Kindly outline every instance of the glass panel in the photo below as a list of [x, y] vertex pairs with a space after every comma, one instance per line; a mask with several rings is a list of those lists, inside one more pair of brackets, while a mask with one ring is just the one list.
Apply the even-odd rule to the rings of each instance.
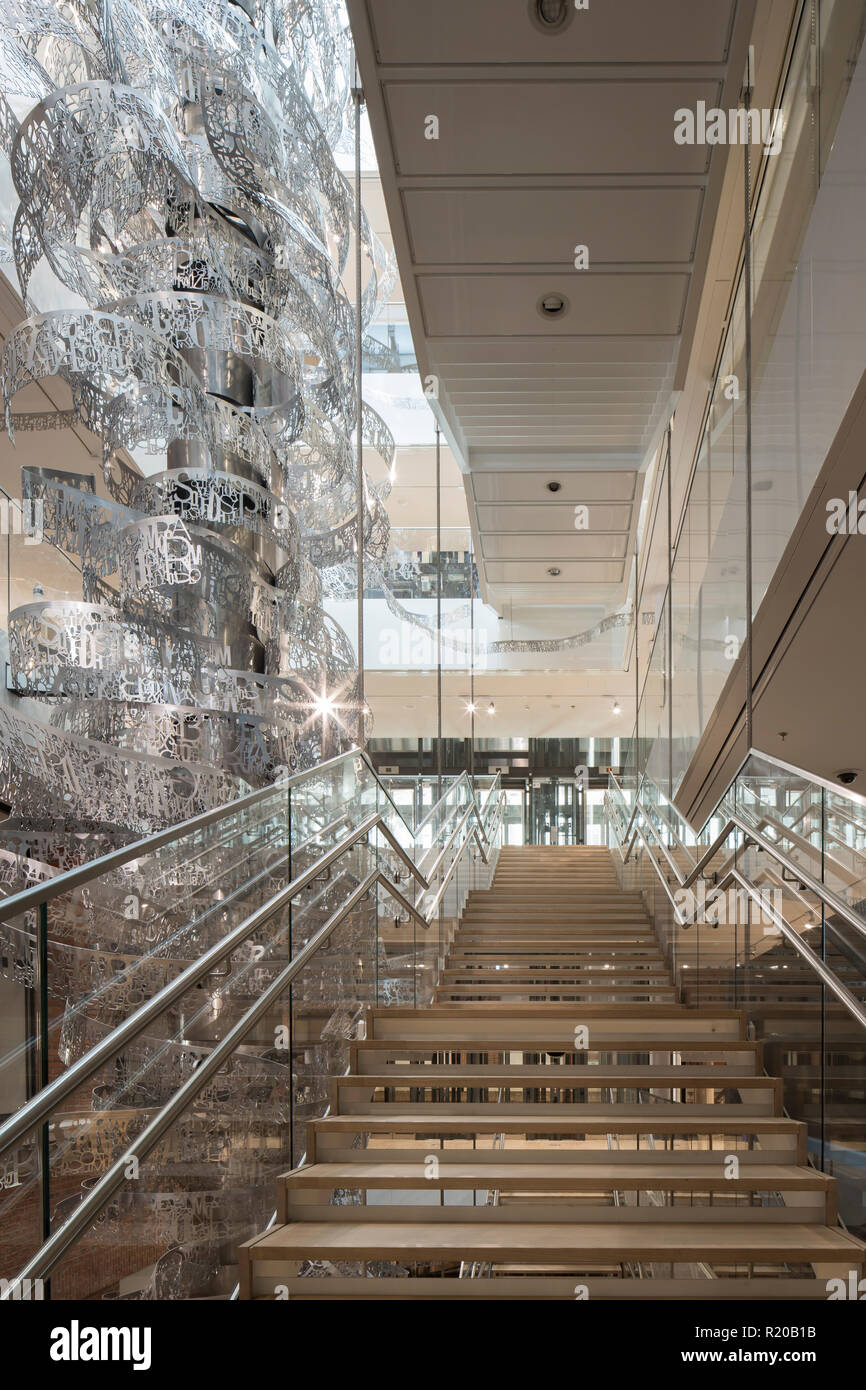
[[[267, 1222], [274, 1199], [274, 1175], [306, 1151], [306, 1125], [328, 1105], [330, 1080], [340, 1075], [367, 1005], [428, 1004], [469, 890], [489, 883], [500, 839], [498, 779], [487, 779], [481, 815], [491, 842], [485, 867], [473, 838], [472, 790], [465, 777], [449, 786], [421, 839], [437, 862], [429, 889], [419, 892], [404, 863], [378, 835], [355, 843], [291, 900], [274, 908], [200, 983], [189, 986], [145, 1031], [89, 1075], [37, 1130], [4, 1156], [0, 1209], [4, 1254], [0, 1275], [12, 1278], [45, 1239], [47, 1211], [55, 1231], [110, 1166], [231, 1030], [376, 868], [382, 870], [432, 922], [426, 928], [406, 914], [386, 891], [364, 895], [295, 981], [233, 1049], [233, 1054], [53, 1274], [52, 1294], [59, 1297], [206, 1297], [225, 1292], [234, 1285], [233, 1249]], [[416, 851], [411, 831], [361, 755], [351, 754], [261, 794], [214, 822], [94, 879], [0, 925], [0, 974], [4, 1006], [0, 1085], [7, 1116], [50, 1078], [79, 1059], [133, 1011], [319, 859], [362, 819], [378, 810], [410, 854]], [[50, 1159], [45, 1190], [40, 1183], [43, 1141]], [[44, 918], [46, 951], [40, 974], [40, 921]]]
[[[674, 727], [676, 742], [673, 752], [673, 789], [679, 785], [737, 658], [745, 635], [745, 423], [743, 297], [742, 290], [737, 296], [714, 390], [673, 568]], [[654, 779], [666, 786], [667, 769], [663, 780], [656, 770]]]
[[[753, 606], [757, 611], [866, 364], [866, 339], [862, 331], [866, 278], [859, 245], [863, 188], [862, 131], [866, 114], [866, 69], [862, 43], [866, 20], [864, 0], [812, 0], [802, 8], [773, 135], [779, 137], [778, 153], [753, 166], [759, 185], [754, 218], [752, 330]], [[745, 297], [742, 279], [737, 289], [677, 545], [672, 575], [673, 627], [673, 790], [679, 785], [739, 655], [745, 635], [745, 436], [746, 432]], [[648, 767], [658, 785], [667, 787], [667, 749], [654, 747], [666, 692], [659, 693], [666, 614], [657, 623], [655, 645], [638, 715], [638, 768]], [[644, 547], [664, 555], [664, 528], [658, 503]]]
[[[838, 1181], [839, 1216], [853, 1235], [866, 1240], [866, 1134], [864, 1130], [864, 1079], [866, 1075], [866, 1033], [826, 989], [823, 1064], [823, 1132], [815, 1142], [810, 1131], [810, 1150], [814, 1161]], [[861, 949], [858, 961], [852, 961], [848, 950], [842, 955], [831, 945], [828, 931], [827, 962], [861, 1000], [866, 999], [864, 953]]]
[[862, 134], [866, 117], [866, 79], [862, 49], [866, 8], [861, 0], [816, 0], [806, 5], [781, 102], [781, 153], [767, 161], [754, 224], [753, 397], [754, 608], [761, 602], [866, 365], [866, 340], [862, 328], [866, 291], [866, 271], [860, 251], [864, 181]]
[[642, 695], [640, 739], [643, 753], [641, 771], [647, 773], [658, 785], [667, 785], [669, 773], [669, 734], [667, 704], [668, 699], [667, 680], [667, 613], [668, 601], [666, 597], [661, 609], [654, 643]]

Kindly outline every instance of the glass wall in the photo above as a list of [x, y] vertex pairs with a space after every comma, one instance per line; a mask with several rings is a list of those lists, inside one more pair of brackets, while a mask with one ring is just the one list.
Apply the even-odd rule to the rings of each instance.
[[[746, 633], [746, 451], [747, 409], [746, 314], [750, 315], [752, 342], [752, 613], [761, 603], [866, 365], [866, 262], [862, 250], [862, 211], [866, 194], [866, 62], [863, 51], [866, 5], [862, 0], [803, 0], [794, 28], [778, 104], [782, 146], [776, 157], [753, 152], [752, 297], [747, 307], [743, 271], [734, 294], [685, 510], [675, 536], [670, 588], [656, 623], [651, 657], [645, 662], [638, 724], [639, 766], [670, 794], [679, 786], [742, 649]], [[649, 544], [664, 547], [664, 504], [658, 505]], [[673, 747], [669, 747], [668, 701], [672, 702]], [[672, 642], [668, 653], [668, 603], [671, 607]], [[664, 478], [656, 498], [665, 496]]]

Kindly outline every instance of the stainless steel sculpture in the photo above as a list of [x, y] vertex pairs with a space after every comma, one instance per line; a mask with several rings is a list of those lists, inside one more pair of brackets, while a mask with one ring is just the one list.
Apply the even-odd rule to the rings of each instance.
[[[25, 300], [41, 259], [83, 306], [33, 314], [7, 338], [1, 363], [7, 427], [14, 438], [13, 397], [29, 383], [60, 376], [70, 388], [76, 418], [100, 437], [108, 501], [62, 477], [25, 472], [24, 494], [44, 502], [46, 536], [82, 560], [82, 602], [26, 605], [10, 617], [11, 666], [17, 691], [54, 704], [51, 735], [64, 761], [120, 769], [136, 758], [183, 764], [182, 793], [166, 796], [161, 814], [172, 821], [214, 798], [318, 760], [362, 740], [351, 644], [322, 611], [320, 570], [347, 560], [358, 530], [354, 455], [356, 344], [353, 310], [341, 283], [349, 252], [354, 194], [333, 158], [349, 109], [349, 43], [328, 0], [203, 0], [10, 1], [0, 25], [6, 83], [0, 125], [19, 202], [10, 241]], [[15, 747], [39, 731], [9, 714], [20, 735], [8, 742], [4, 784], [26, 787], [25, 804], [43, 824], [101, 829], [108, 838], [156, 824], [152, 802], [144, 818], [106, 785], [71, 798], [15, 758]], [[365, 329], [393, 272], [363, 219], [366, 276], [361, 293]], [[371, 559], [385, 555], [389, 534], [381, 489], [367, 488], [364, 533]], [[363, 439], [391, 464], [394, 443], [379, 416], [364, 408]], [[166, 455], [164, 472], [141, 478], [122, 458], [136, 448]]]
[[[350, 560], [358, 534], [355, 286], [342, 284], [352, 238], [354, 194], [333, 157], [350, 112], [351, 51], [335, 0], [7, 0], [0, 18], [0, 136], [20, 203], [0, 255], [13, 260], [29, 315], [6, 339], [0, 365], [7, 430], [85, 425], [100, 441], [104, 489], [59, 469], [24, 469], [22, 494], [41, 503], [45, 537], [81, 562], [81, 595], [26, 604], [9, 615], [10, 664], [15, 691], [41, 703], [43, 718], [0, 704], [0, 795], [11, 804], [0, 871], [5, 892], [361, 742], [364, 726], [353, 647], [321, 606], [323, 573]], [[233, 1244], [260, 1225], [275, 1169], [287, 1163], [286, 1102], [289, 1086], [318, 1114], [328, 1074], [356, 1024], [359, 970], [374, 978], [349, 918], [334, 947], [295, 990], [295, 1009], [310, 1011], [313, 1042], [301, 1056], [255, 1047], [213, 1083], [161, 1150], [158, 1161], [108, 1209], [92, 1240], [122, 1254], [120, 1273], [157, 1261], [140, 1297], [183, 1296], [215, 1287]], [[176, 862], [164, 879], [147, 863], [120, 877], [110, 898], [66, 901], [48, 920], [47, 1012], [50, 1055], [66, 1066], [226, 931], [229, 891], [258, 865], [269, 893], [287, 878], [286, 833], [273, 818], [209, 849], [199, 866]], [[51, 1127], [51, 1167], [58, 1183], [57, 1220], [207, 1052], [220, 1018], [271, 979], [286, 955], [285, 924], [279, 919], [224, 983], [217, 978], [162, 1036], [142, 1035], [92, 1087], [91, 1109]], [[24, 993], [34, 993], [37, 923], [31, 915], [0, 927], [0, 976]], [[393, 269], [362, 216], [362, 333], [391, 286]], [[39, 1156], [38, 1141], [15, 1154], [14, 1181], [0, 1172], [0, 1208], [25, 1215]], [[363, 485], [365, 554], [379, 562], [388, 550], [387, 487]], [[14, 404], [18, 391], [51, 377], [66, 382], [72, 409], [27, 417]], [[295, 942], [303, 941], [332, 911], [332, 884], [295, 904]], [[394, 442], [377, 412], [365, 405], [359, 425], [364, 444], [392, 465]], [[34, 304], [35, 273], [44, 262], [64, 288], [63, 308]], [[163, 468], [143, 476], [129, 461], [135, 450], [165, 457]]]

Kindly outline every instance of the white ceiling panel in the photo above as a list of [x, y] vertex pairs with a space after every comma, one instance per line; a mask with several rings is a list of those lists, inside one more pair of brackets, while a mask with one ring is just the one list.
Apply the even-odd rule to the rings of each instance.
[[[576, 529], [574, 507], [570, 505], [482, 505], [477, 506], [478, 521], [483, 532], [519, 532], [544, 531], [551, 533], [562, 531], [573, 533]], [[631, 505], [613, 505], [593, 502], [589, 507], [589, 524], [585, 529], [590, 531], [611, 532], [628, 531], [632, 510]]]
[[378, 62], [384, 65], [416, 65], [594, 63], [723, 63], [727, 55], [733, 7], [729, 0], [616, 0], [593, 0], [586, 11], [573, 13], [562, 30], [548, 34], [526, 21], [528, 0], [437, 0], [433, 3], [416, 4], [409, 0], [369, 0], [368, 7]]
[[561, 569], [561, 575], [557, 577], [557, 586], [573, 585], [617, 584], [623, 579], [624, 562], [572, 562], [552, 560], [539, 562], [526, 562], [520, 561], [494, 562], [487, 565], [488, 578], [492, 585], [535, 583], [551, 586], [550, 567]]
[[592, 264], [688, 262], [694, 253], [703, 188], [599, 188], [409, 188], [402, 195], [415, 264], [498, 265], [536, 263], [572, 267], [575, 244], [592, 248]]
[[[536, 501], [564, 503], [585, 503], [599, 501], [629, 501], [634, 500], [638, 479], [634, 472], [609, 470], [585, 471], [575, 474], [564, 469], [560, 475], [554, 468], [545, 472], [525, 472], [477, 471], [472, 478], [472, 489], [477, 502], [527, 502]], [[559, 482], [559, 490], [551, 494], [548, 482]]]
[[[694, 109], [698, 100], [715, 107], [722, 93], [718, 81], [678, 79], [656, 82], [644, 78], [628, 82], [583, 80], [454, 82], [386, 81], [384, 91], [398, 175], [415, 177], [573, 175], [693, 176], [707, 171], [711, 147], [678, 145], [673, 140], [675, 110], [684, 106]], [[439, 138], [426, 138], [427, 117], [432, 114], [439, 120]]]
[[[503, 274], [419, 275], [417, 279], [427, 338], [490, 335], [603, 335], [679, 334], [689, 280], [686, 274], [611, 274], [593, 271], [569, 276]], [[552, 291], [561, 294], [568, 304], [562, 316], [551, 322], [542, 317], [537, 302]]]
[[552, 535], [545, 531], [536, 533], [497, 534], [485, 532], [482, 536], [482, 557], [485, 561], [509, 559], [543, 560], [560, 559], [587, 560], [624, 558], [627, 552], [627, 534], [567, 532]]

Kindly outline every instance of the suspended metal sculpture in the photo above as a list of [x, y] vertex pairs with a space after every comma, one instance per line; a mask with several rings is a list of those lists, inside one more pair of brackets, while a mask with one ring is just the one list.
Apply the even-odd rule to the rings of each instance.
[[[0, 368], [7, 431], [83, 427], [97, 436], [104, 488], [60, 468], [23, 469], [22, 496], [41, 506], [43, 537], [80, 562], [81, 594], [19, 606], [8, 618], [12, 686], [28, 703], [0, 705], [0, 794], [12, 807], [0, 856], [0, 880], [6, 893], [361, 742], [366, 732], [353, 647], [322, 606], [322, 572], [351, 560], [359, 537], [373, 563], [388, 552], [387, 487], [357, 483], [359, 441], [392, 468], [395, 445], [382, 419], [366, 404], [358, 420], [356, 374], [368, 327], [392, 284], [393, 269], [362, 214], [361, 327], [343, 281], [352, 239], [354, 192], [334, 160], [351, 110], [352, 49], [330, 0], [9, 0], [0, 16], [0, 139], [19, 201], [12, 228], [0, 227], [0, 259], [13, 261], [29, 316], [6, 337]], [[138, 1297], [213, 1292], [234, 1244], [260, 1226], [278, 1168], [287, 1164], [288, 1095], [296, 1122], [319, 1113], [358, 1017], [359, 978], [374, 979], [368, 917], [347, 922], [294, 989], [294, 1009], [311, 1017], [309, 1046], [298, 1055], [253, 1046], [207, 1086], [140, 1177], [107, 1207], [88, 1240], [115, 1250], [117, 1276], [134, 1271], [146, 1246], [155, 1272]], [[73, 899], [54, 899], [48, 916], [47, 1035], [51, 1056], [68, 1066], [252, 909], [246, 881], [259, 865], [262, 899], [287, 881], [286, 839], [278, 809], [233, 839], [229, 828], [193, 862], [142, 860]], [[91, 1078], [91, 1108], [50, 1126], [56, 1223], [205, 1058], [220, 1015], [254, 1000], [286, 959], [283, 919], [268, 923], [220, 975]], [[367, 871], [360, 846], [334, 880], [294, 902], [294, 943], [309, 937]], [[0, 925], [0, 976], [33, 998], [38, 928], [33, 914]], [[28, 1209], [40, 1163], [39, 1137], [13, 1154], [14, 1178], [0, 1171], [0, 1222]], [[55, 416], [22, 414], [16, 394], [51, 378], [66, 384], [71, 403]], [[63, 288], [60, 307], [36, 304], [46, 265]], [[137, 451], [163, 458], [157, 471], [143, 473], [130, 461]], [[246, 894], [230, 914], [232, 888]]]
[[[99, 436], [109, 502], [63, 478], [25, 471], [24, 494], [43, 502], [46, 536], [83, 562], [82, 601], [27, 605], [10, 615], [11, 675], [19, 693], [54, 702], [53, 737], [68, 761], [99, 761], [106, 781], [72, 799], [8, 754], [4, 789], [43, 823], [74, 831], [85, 822], [111, 836], [155, 826], [152, 800], [145, 816], [117, 794], [131, 757], [183, 763], [182, 793], [167, 797], [161, 814], [173, 821], [214, 799], [315, 762], [362, 738], [354, 656], [347, 640], [321, 608], [320, 570], [347, 561], [357, 538], [355, 377], [358, 355], [353, 309], [341, 285], [350, 245], [354, 193], [333, 158], [350, 110], [349, 46], [332, 5], [316, 0], [262, 0], [244, 7], [221, 0], [114, 0], [104, 3], [11, 0], [0, 23], [6, 85], [0, 125], [19, 202], [10, 240], [27, 308], [34, 272], [42, 260], [85, 305], [33, 314], [8, 336], [1, 361], [6, 424], [14, 439], [16, 393], [30, 384], [59, 376], [70, 388], [75, 419]], [[360, 293], [365, 332], [394, 272], [362, 216], [366, 277]], [[364, 488], [364, 549], [378, 560], [389, 548], [383, 489]], [[391, 466], [395, 446], [383, 421], [366, 405], [361, 424], [363, 440]], [[166, 455], [164, 472], [141, 478], [123, 458], [136, 448]], [[21, 721], [24, 742], [39, 730]], [[318, 717], [323, 697], [335, 718]]]

